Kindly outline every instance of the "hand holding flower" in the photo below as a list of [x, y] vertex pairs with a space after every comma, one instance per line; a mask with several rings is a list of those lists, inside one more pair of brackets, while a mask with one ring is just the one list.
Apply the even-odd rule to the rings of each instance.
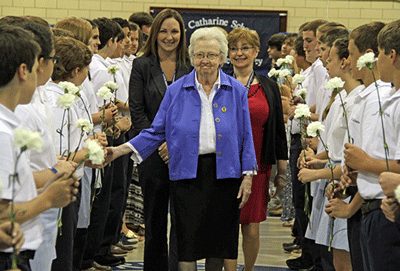
[[5, 249], [14, 246], [18, 254], [20, 248], [24, 242], [24, 236], [19, 224], [15, 222], [12, 229], [12, 225], [10, 221], [5, 221], [7, 222], [2, 222], [0, 225], [0, 249]]
[[[382, 173], [381, 173], [378, 180], [383, 190], [383, 193], [388, 197], [394, 197], [394, 196], [400, 200], [400, 188], [398, 188], [400, 184], [400, 174], [398, 174], [390, 172], [384, 172]], [[399, 194], [399, 197], [397, 197], [397, 194]]]
[[315, 170], [304, 168], [299, 171], [298, 176], [299, 181], [303, 182], [301, 183], [306, 183], [317, 180], [319, 178], [316, 178]]
[[400, 205], [396, 199], [392, 197], [388, 197], [390, 198], [386, 198], [382, 199], [382, 201], [381, 208], [386, 218], [393, 223], [396, 222], [400, 214]]
[[337, 198], [333, 198], [328, 201], [330, 202], [325, 205], [325, 211], [331, 219], [332, 218], [338, 218], [347, 219], [351, 217], [352, 215], [348, 204], [342, 201], [341, 199]]
[[368, 166], [368, 162], [371, 157], [360, 148], [352, 144], [346, 142], [345, 147], [344, 154], [345, 164], [346, 164], [348, 168], [363, 170], [364, 170], [369, 167]]

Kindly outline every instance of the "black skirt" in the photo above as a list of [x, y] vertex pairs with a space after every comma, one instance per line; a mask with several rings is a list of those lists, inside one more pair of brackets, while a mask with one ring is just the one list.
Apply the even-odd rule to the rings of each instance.
[[237, 196], [241, 182], [241, 178], [237, 179], [216, 179], [216, 159], [215, 154], [199, 155], [197, 173], [197, 177], [193, 179], [180, 180], [172, 182], [172, 198], [176, 213], [178, 252], [178, 257], [179, 261], [193, 261], [205, 258], [237, 259], [238, 253], [238, 242], [240, 210], [238, 207], [241, 199], [237, 199]]

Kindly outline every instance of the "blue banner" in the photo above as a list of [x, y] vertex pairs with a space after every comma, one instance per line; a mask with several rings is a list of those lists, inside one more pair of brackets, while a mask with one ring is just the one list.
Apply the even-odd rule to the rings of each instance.
[[[258, 34], [260, 38], [260, 51], [258, 56], [255, 61], [254, 69], [263, 73], [267, 73], [271, 65], [267, 50], [268, 49], [267, 42], [272, 35], [279, 32], [280, 26], [280, 17], [279, 13], [260, 13], [248, 11], [243, 11], [242, 13], [234, 12], [212, 12], [191, 10], [185, 11], [177, 9], [184, 21], [186, 30], [187, 45], [189, 45], [190, 37], [191, 35], [196, 29], [204, 27], [214, 27], [212, 26], [223, 28], [228, 33], [233, 29], [239, 27], [255, 30]], [[223, 68], [226, 71], [232, 70], [232, 66], [228, 58]], [[155, 17], [162, 9], [154, 9], [153, 17]]]

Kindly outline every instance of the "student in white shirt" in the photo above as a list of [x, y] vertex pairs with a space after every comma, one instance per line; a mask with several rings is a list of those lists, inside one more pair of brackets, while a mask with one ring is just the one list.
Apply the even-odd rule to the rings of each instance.
[[[96, 259], [96, 263], [104, 265], [117, 265], [124, 262], [124, 258], [119, 258], [115, 257], [109, 253], [110, 246], [113, 241], [115, 234], [116, 230], [111, 229], [117, 225], [114, 220], [110, 226], [106, 223], [110, 206], [113, 180], [119, 180], [120, 178], [113, 177], [113, 174], [123, 174], [127, 170], [119, 168], [114, 169], [116, 163], [112, 163], [111, 166], [104, 169], [104, 176], [102, 176], [102, 188], [93, 203], [90, 219], [91, 223], [88, 228], [88, 233], [87, 246], [84, 251], [81, 269], [86, 269], [93, 268], [95, 256], [99, 253], [103, 254]], [[93, 55], [92, 60], [89, 66], [90, 70], [91, 80], [94, 86], [94, 91], [96, 91], [108, 81], [114, 81], [113, 76], [108, 73], [107, 68], [110, 65], [106, 59], [112, 56], [118, 45], [118, 36], [123, 32], [118, 23], [106, 18], [99, 18], [92, 21], [98, 25], [100, 42], [98, 46], [98, 53]], [[108, 136], [109, 145], [112, 145], [118, 139], [120, 131], [118, 128], [118, 122], [115, 126], [111, 126], [114, 138]], [[104, 236], [106, 235], [105, 231], [107, 231], [108, 241], [108, 245], [103, 246], [103, 251], [99, 252], [100, 247]], [[103, 105], [103, 100], [97, 96], [100, 105]], [[124, 102], [118, 101], [117, 106], [123, 106]], [[117, 97], [119, 92], [123, 92], [120, 88], [117, 93]], [[109, 251], [104, 253], [105, 249]]]
[[[57, 84], [63, 81], [70, 82], [77, 86], [81, 85], [88, 75], [88, 67], [91, 60], [91, 53], [88, 47], [81, 42], [72, 38], [57, 38], [55, 44], [56, 53], [61, 60], [55, 65], [52, 80], [45, 85], [47, 94], [55, 116], [55, 123], [56, 129], [60, 129], [64, 125], [62, 132], [63, 136], [56, 134], [55, 139], [55, 149], [58, 154], [63, 155], [67, 150], [71, 153], [70, 158], [77, 163], [84, 159], [88, 149], [83, 148], [83, 143], [87, 136], [85, 133], [81, 136], [81, 130], [75, 126], [77, 120], [83, 118], [87, 119], [90, 118], [83, 106], [83, 102], [86, 98], [84, 93], [80, 93], [82, 100], [76, 96], [75, 104], [71, 106], [64, 118], [64, 109], [58, 107], [56, 102], [59, 97], [64, 94], [64, 90]], [[66, 267], [68, 270], [72, 269], [72, 250], [74, 237], [76, 230], [78, 215], [78, 203], [63, 209], [61, 218], [62, 224], [62, 235], [57, 236], [57, 242], [56, 246], [57, 254], [57, 259], [53, 260], [52, 270], [61, 270]], [[88, 181], [90, 186], [91, 180], [83, 179], [84, 173], [83, 167], [77, 168], [77, 174], [82, 183], [81, 187], [83, 195], [90, 199], [90, 188], [86, 190]], [[96, 135], [96, 138], [100, 143], [105, 141], [105, 135]], [[83, 165], [93, 167], [88, 159]], [[66, 126], [67, 118], [70, 125], [68, 132]], [[87, 99], [85, 104], [88, 104]]]
[[[297, 175], [299, 171], [297, 167], [297, 160], [301, 151], [301, 145], [300, 134], [294, 134], [300, 132], [299, 128], [295, 120], [292, 124], [292, 135], [290, 151], [290, 160], [294, 197], [294, 203], [296, 212], [294, 225], [295, 231], [299, 234], [296, 237], [295, 243], [301, 246], [303, 252], [301, 257], [297, 259], [290, 259], [285, 262], [291, 269], [304, 269], [311, 268], [314, 264], [313, 255], [312, 257], [311, 249], [313, 245], [312, 241], [306, 240], [305, 235], [308, 222], [308, 216], [304, 213], [305, 195], [305, 186], [298, 180]], [[306, 56], [306, 60], [312, 64], [306, 79], [308, 81], [307, 88], [306, 103], [310, 108], [316, 104], [317, 91], [321, 84], [326, 71], [318, 57], [316, 49], [317, 44], [316, 31], [318, 27], [327, 22], [323, 20], [316, 20], [308, 23], [304, 26], [302, 34], [303, 40], [303, 46]], [[293, 106], [291, 112], [295, 112]], [[317, 118], [312, 120], [317, 120]]]
[[[1, 25], [0, 38], [1, 58], [7, 65], [6, 70], [0, 72], [5, 75], [1, 78], [0, 87], [0, 133], [2, 148], [0, 176], [0, 180], [9, 180], [9, 176], [14, 173], [13, 170], [16, 158], [19, 151], [14, 145], [13, 130], [20, 125], [20, 121], [13, 112], [18, 104], [24, 104], [29, 103], [36, 87], [37, 77], [38, 59], [40, 48], [33, 38], [32, 34], [21, 29], [11, 26]], [[1, 213], [4, 219], [8, 219], [8, 212], [10, 212], [10, 201], [15, 200], [14, 211], [16, 215], [16, 222], [21, 223], [26, 239], [21, 249], [21, 254], [26, 256], [19, 266], [20, 270], [30, 270], [28, 260], [33, 257], [35, 251], [42, 241], [42, 227], [38, 215], [51, 208], [62, 207], [77, 199], [72, 195], [78, 192], [74, 185], [79, 185], [74, 178], [69, 178], [72, 168], [67, 172], [63, 171], [54, 175], [44, 190], [38, 195], [34, 179], [25, 152], [20, 157], [17, 169], [19, 177], [19, 183], [15, 184], [14, 193], [11, 184], [4, 183], [2, 191], [2, 199], [0, 208], [9, 210]], [[10, 254], [13, 250], [9, 249], [0, 252], [0, 270], [10, 269]]]
[[[343, 142], [346, 132], [346, 121], [341, 103], [340, 96], [334, 92], [332, 94], [332, 104], [325, 109], [323, 116], [325, 120], [325, 137], [328, 139], [324, 141], [327, 145], [329, 149], [329, 156], [336, 167], [334, 167], [334, 179], [339, 179], [342, 174], [340, 164], [343, 154]], [[360, 83], [356, 80], [351, 78], [350, 67], [347, 61], [349, 55], [348, 48], [348, 39], [346, 34], [344, 37], [335, 41], [330, 50], [326, 67], [331, 78], [340, 77], [345, 83], [340, 95], [343, 101], [357, 93], [360, 87]], [[351, 268], [349, 249], [346, 226], [347, 226], [347, 221], [343, 219], [336, 219], [332, 244], [334, 265], [336, 270], [346, 270]], [[328, 215], [324, 211], [324, 206], [329, 202], [325, 197], [325, 182], [319, 184], [318, 196], [314, 197], [313, 204], [320, 212], [320, 220], [311, 225], [312, 232], [315, 232], [316, 243], [323, 245], [326, 250], [329, 245], [330, 223]], [[311, 181], [318, 179], [325, 179], [329, 182], [333, 177], [329, 168], [317, 169], [319, 164], [324, 165], [328, 156], [324, 150], [312, 158], [312, 160], [306, 163], [304, 168], [300, 170], [299, 179], [304, 182]], [[348, 99], [346, 105], [346, 112], [351, 112], [352, 102]], [[319, 161], [324, 158], [324, 162]], [[341, 205], [346, 205], [343, 201]]]
[[[383, 23], [375, 22], [363, 25], [353, 30], [350, 36], [349, 48], [351, 65], [354, 77], [359, 76], [367, 87], [356, 96], [354, 109], [349, 122], [349, 128], [350, 134], [355, 144], [346, 143], [344, 152], [345, 164], [345, 173], [348, 173], [348, 168], [358, 170], [357, 183], [358, 190], [361, 196], [366, 201], [362, 204], [361, 241], [362, 254], [365, 270], [394, 270], [398, 267], [397, 260], [400, 256], [400, 250], [398, 245], [400, 241], [400, 235], [395, 225], [386, 219], [380, 207], [381, 200], [385, 197], [378, 181], [378, 175], [387, 170], [383, 140], [382, 126], [379, 111], [378, 93], [375, 85], [374, 77], [379, 88], [379, 94], [382, 107], [384, 113], [383, 122], [385, 129], [386, 142], [389, 150], [388, 157], [389, 171], [400, 173], [400, 166], [397, 162], [399, 157], [395, 154], [398, 148], [399, 125], [395, 116], [396, 110], [388, 105], [397, 100], [395, 90], [392, 90], [391, 85], [380, 80], [380, 72], [377, 65], [373, 62], [374, 74], [366, 66], [359, 70], [356, 66], [356, 60], [366, 52], [374, 52], [375, 57], [378, 53], [378, 43], [376, 38], [380, 30], [384, 27]], [[344, 183], [350, 179], [350, 175], [346, 174], [341, 178]], [[385, 74], [385, 69], [382, 70], [384, 80], [393, 79]]]
[[[49, 169], [53, 167], [59, 172], [64, 166], [70, 167], [69, 162], [61, 160], [58, 162], [54, 148], [54, 115], [47, 98], [43, 85], [48, 81], [52, 73], [54, 64], [57, 60], [53, 46], [53, 38], [50, 30], [26, 20], [24, 27], [30, 30], [35, 36], [35, 41], [41, 46], [41, 52], [38, 59], [37, 80], [38, 87], [36, 89], [30, 103], [25, 105], [18, 105], [15, 110], [15, 115], [21, 119], [22, 127], [41, 134], [44, 144], [42, 152], [33, 151], [27, 152], [27, 157], [34, 176], [41, 175], [47, 175], [47, 178], [41, 178], [41, 181], [36, 182], [36, 188], [42, 188], [46, 183], [46, 179], [51, 178], [55, 173]], [[56, 258], [55, 244], [58, 227], [57, 223], [58, 209], [53, 208], [40, 214], [40, 218], [43, 224], [43, 241], [35, 252], [35, 258], [30, 261], [32, 270], [50, 271], [52, 259]]]
[[[398, 97], [400, 86], [400, 78], [399, 57], [400, 49], [398, 44], [392, 42], [399, 37], [399, 21], [396, 21], [389, 24], [383, 28], [378, 36], [379, 48], [378, 46], [379, 54], [378, 67], [381, 72], [381, 79], [384, 81], [389, 81], [393, 83], [394, 89], [398, 91], [392, 96]], [[394, 222], [399, 218], [399, 203], [394, 198], [394, 190], [400, 183], [399, 181], [400, 175], [393, 173], [382, 173], [379, 179], [383, 192], [388, 197], [382, 200], [382, 209], [387, 219], [388, 219]], [[391, 102], [391, 105], [397, 103]]]

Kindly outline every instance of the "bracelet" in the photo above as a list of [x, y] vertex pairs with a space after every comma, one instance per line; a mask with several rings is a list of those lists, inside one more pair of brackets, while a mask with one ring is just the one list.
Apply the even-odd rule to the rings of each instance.
[[51, 167], [50, 170], [52, 171], [56, 174], [59, 172], [53, 167]]

